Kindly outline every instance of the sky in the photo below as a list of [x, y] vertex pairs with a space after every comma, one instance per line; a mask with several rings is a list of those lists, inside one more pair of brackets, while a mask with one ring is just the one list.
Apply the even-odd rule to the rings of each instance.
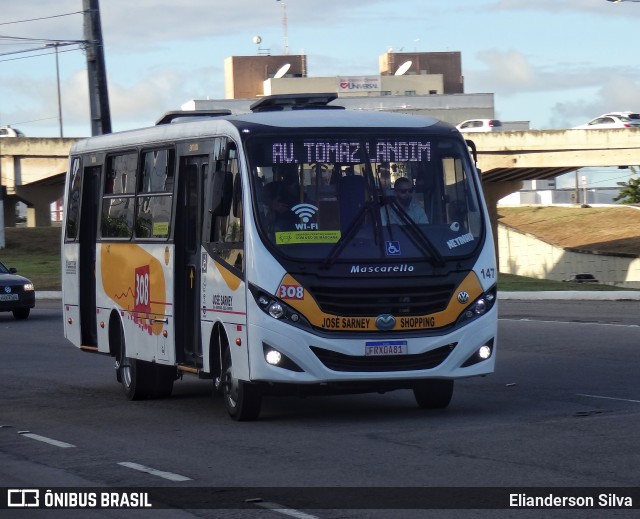
[[[114, 131], [152, 125], [161, 114], [176, 109], [190, 99], [224, 99], [224, 59], [230, 56], [256, 55], [268, 48], [272, 55], [284, 54], [285, 33], [290, 54], [307, 54], [308, 76], [366, 75], [378, 73], [378, 57], [390, 49], [396, 52], [461, 51], [465, 93], [494, 93], [496, 117], [505, 121], [529, 121], [532, 129], [558, 129], [579, 125], [607, 111], [640, 110], [640, 55], [638, 41], [640, 2], [613, 3], [602, 0], [288, 0], [240, 0], [100, 0], [100, 7], [112, 125]], [[54, 50], [35, 40], [83, 40], [83, 0], [0, 0], [0, 125], [11, 125], [34, 137], [59, 137], [56, 61]], [[63, 131], [65, 138], [91, 135], [85, 55], [78, 46], [59, 47], [58, 55]], [[261, 44], [254, 44], [254, 36], [261, 36]]]

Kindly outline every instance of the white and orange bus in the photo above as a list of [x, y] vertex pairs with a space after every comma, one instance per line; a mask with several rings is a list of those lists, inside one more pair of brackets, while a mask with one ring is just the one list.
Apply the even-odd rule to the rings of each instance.
[[236, 420], [251, 420], [259, 417], [264, 394], [323, 394], [410, 389], [422, 408], [444, 408], [452, 398], [454, 379], [492, 373], [497, 342], [496, 265], [494, 245], [479, 178], [468, 144], [454, 127], [431, 118], [390, 113], [343, 110], [328, 104], [335, 96], [273, 96], [254, 103], [252, 113], [235, 115], [223, 111], [203, 117], [200, 113], [168, 114], [155, 127], [94, 137], [79, 141], [71, 148], [66, 186], [62, 252], [64, 335], [81, 350], [114, 356], [116, 375], [129, 400], [170, 396], [174, 382], [186, 372], [212, 381], [214, 395], [221, 395], [228, 413]]

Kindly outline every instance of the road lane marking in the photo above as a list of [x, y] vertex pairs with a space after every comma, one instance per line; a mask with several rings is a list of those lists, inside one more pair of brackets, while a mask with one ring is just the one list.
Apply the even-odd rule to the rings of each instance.
[[77, 446], [64, 442], [46, 437], [28, 432], [29, 431], [19, 431], [18, 434], [25, 437], [38, 441], [62, 448], [73, 448]]
[[640, 327], [640, 325], [635, 324], [630, 324], [610, 323], [591, 321], [569, 321], [551, 320], [547, 320], [524, 318], [499, 318], [498, 321], [521, 322], [540, 323], [573, 324], [598, 325], [604, 326], [625, 327], [635, 328]]
[[282, 505], [276, 503], [268, 502], [255, 502], [256, 505], [269, 510], [300, 519], [319, 519], [318, 516], [311, 515], [294, 509], [287, 508]]
[[583, 394], [577, 394], [577, 396], [589, 397], [590, 398], [604, 399], [611, 400], [628, 402], [635, 403], [640, 403], [640, 400], [628, 399], [611, 397], [595, 395]]
[[118, 464], [122, 466], [143, 472], [166, 479], [172, 481], [176, 482], [185, 481], [189, 481], [192, 479], [185, 476], [178, 474], [163, 471], [144, 466], [140, 464], [129, 462], [119, 462]]

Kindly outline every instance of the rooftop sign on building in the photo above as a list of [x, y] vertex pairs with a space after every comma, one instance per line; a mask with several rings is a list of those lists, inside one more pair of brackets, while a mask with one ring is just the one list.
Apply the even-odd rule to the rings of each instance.
[[339, 76], [337, 79], [337, 93], [373, 92], [381, 90], [381, 80], [380, 76], [351, 76], [345, 77]]

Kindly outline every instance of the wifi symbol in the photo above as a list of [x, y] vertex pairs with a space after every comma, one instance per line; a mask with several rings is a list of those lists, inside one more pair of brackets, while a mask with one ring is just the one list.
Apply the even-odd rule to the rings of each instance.
[[314, 214], [318, 211], [318, 207], [311, 204], [302, 203], [304, 204], [299, 204], [292, 207], [291, 210], [305, 223], [309, 222], [310, 218], [314, 216]]

